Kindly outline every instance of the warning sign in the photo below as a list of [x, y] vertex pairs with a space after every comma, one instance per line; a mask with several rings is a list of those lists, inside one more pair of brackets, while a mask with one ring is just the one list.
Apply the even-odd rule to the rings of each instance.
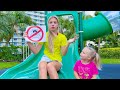
[[28, 26], [26, 29], [27, 36], [26, 39], [25, 37], [26, 41], [35, 42], [45, 42], [46, 40], [46, 26]]

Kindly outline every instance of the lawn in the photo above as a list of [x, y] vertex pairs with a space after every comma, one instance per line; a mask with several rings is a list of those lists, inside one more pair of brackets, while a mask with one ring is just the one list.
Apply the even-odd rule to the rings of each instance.
[[[0, 62], [0, 70], [3, 69], [9, 68], [14, 66], [20, 63], [21, 62]], [[120, 59], [101, 59], [101, 63], [104, 64], [120, 64]]]
[[0, 62], [0, 70], [3, 69], [9, 68], [14, 66], [20, 63], [21, 62]]
[[104, 64], [120, 64], [120, 59], [101, 59], [101, 63]]

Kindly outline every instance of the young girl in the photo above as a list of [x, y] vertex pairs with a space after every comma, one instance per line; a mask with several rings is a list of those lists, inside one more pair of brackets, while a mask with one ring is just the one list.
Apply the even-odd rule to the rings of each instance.
[[[43, 42], [39, 42], [37, 46], [32, 46], [34, 45], [30, 42], [27, 42], [28, 45], [33, 53], [36, 54], [39, 52], [43, 44], [44, 46], [44, 54], [41, 59], [38, 66], [39, 68], [39, 78], [43, 79], [47, 79], [47, 74], [49, 75], [51, 79], [56, 79], [60, 78], [58, 76], [57, 70], [58, 72], [62, 66], [62, 56], [63, 56], [67, 53], [69, 45], [76, 40], [76, 37], [73, 38], [67, 41], [67, 40], [66, 36], [60, 33], [59, 32], [59, 25], [58, 18], [55, 16], [53, 16], [49, 18], [48, 21], [48, 32], [46, 34], [46, 42], [42, 43]], [[26, 33], [24, 33], [24, 38], [26, 35]]]
[[89, 47], [85, 47], [80, 54], [81, 58], [81, 60], [78, 60], [75, 65], [73, 69], [74, 69], [74, 75], [76, 79], [96, 79], [98, 74], [98, 69], [101, 69], [100, 62], [100, 58], [98, 54], [97, 52], [96, 54], [96, 52], [93, 48]]

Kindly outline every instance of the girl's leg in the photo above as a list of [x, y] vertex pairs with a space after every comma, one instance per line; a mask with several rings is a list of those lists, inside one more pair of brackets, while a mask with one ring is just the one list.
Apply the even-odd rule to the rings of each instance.
[[47, 64], [47, 70], [49, 75], [51, 79], [59, 79], [57, 71], [59, 71], [60, 67], [61, 69], [61, 64], [60, 63], [56, 61], [53, 61]]
[[39, 64], [39, 78], [42, 79], [47, 79], [47, 62], [43, 61], [42, 60]]

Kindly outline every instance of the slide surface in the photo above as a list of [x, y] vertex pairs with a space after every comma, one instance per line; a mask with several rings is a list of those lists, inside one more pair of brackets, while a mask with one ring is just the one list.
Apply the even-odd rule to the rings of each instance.
[[[25, 60], [21, 63], [9, 69], [3, 73], [0, 77], [0, 79], [39, 79], [38, 64], [43, 54], [44, 47], [43, 47], [40, 52], [36, 55], [32, 54]], [[63, 65], [60, 71], [58, 72], [60, 80], [61, 79], [74, 79], [73, 71], [73, 67], [77, 59], [78, 61], [79, 57], [78, 51], [76, 51], [76, 44], [74, 43], [70, 45], [67, 53], [64, 57], [63, 55]]]

